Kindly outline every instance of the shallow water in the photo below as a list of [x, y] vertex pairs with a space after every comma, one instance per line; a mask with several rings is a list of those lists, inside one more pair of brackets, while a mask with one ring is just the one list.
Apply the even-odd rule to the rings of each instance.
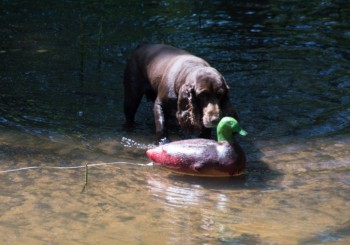
[[[116, 4], [111, 1], [47, 2], [37, 5], [22, 1], [4, 1], [0, 13], [0, 188], [0, 244], [285, 244], [350, 244], [350, 129], [350, 53], [348, 48], [350, 40], [349, 4], [345, 1], [279, 1], [195, 1], [130, 1]], [[231, 88], [231, 99], [240, 112], [242, 126], [250, 133], [247, 138], [238, 138], [248, 157], [248, 167], [245, 175], [234, 178], [210, 179], [176, 175], [150, 165], [144, 150], [153, 145], [155, 138], [151, 104], [143, 103], [137, 115], [138, 126], [132, 132], [125, 130], [122, 108], [122, 74], [126, 58], [132, 49], [140, 42], [167, 43], [184, 48], [206, 59], [224, 75]], [[189, 137], [175, 129], [171, 139]], [[88, 184], [83, 192], [86, 175]]]

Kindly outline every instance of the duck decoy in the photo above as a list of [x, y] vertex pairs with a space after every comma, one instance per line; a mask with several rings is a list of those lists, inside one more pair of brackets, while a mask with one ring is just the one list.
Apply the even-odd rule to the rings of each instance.
[[245, 137], [248, 133], [241, 128], [237, 120], [231, 117], [222, 118], [217, 127], [217, 141], [208, 139], [191, 139], [176, 141], [153, 148], [146, 151], [147, 156], [153, 161], [154, 165], [165, 167], [182, 174], [201, 176], [216, 177], [233, 176], [242, 174], [245, 168], [246, 162], [246, 157], [244, 151], [235, 140], [235, 133]]

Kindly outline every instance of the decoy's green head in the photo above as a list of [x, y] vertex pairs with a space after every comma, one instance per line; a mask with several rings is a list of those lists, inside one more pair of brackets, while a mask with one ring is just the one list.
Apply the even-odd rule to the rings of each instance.
[[231, 117], [223, 117], [220, 121], [217, 127], [217, 133], [218, 141], [234, 141], [234, 134], [237, 133], [242, 136], [246, 136], [248, 133], [244, 130], [242, 129], [237, 120]]

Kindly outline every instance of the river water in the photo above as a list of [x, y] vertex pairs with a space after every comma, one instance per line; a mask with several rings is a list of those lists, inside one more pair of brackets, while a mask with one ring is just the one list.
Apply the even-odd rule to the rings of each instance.
[[[271, 244], [350, 244], [350, 238], [350, 41], [350, 5], [347, 0], [301, 1], [282, 0], [222, 1], [106, 1], [49, 1], [38, 3], [3, 0], [0, 14], [0, 244]], [[138, 43], [167, 43], [187, 50], [206, 59], [224, 75], [231, 88], [231, 99], [239, 111], [242, 127], [250, 134], [245, 138], [238, 138], [248, 157], [247, 171], [242, 177], [211, 179], [176, 175], [150, 165], [144, 150], [154, 144], [155, 138], [152, 106], [144, 101], [138, 112], [136, 129], [130, 132], [124, 129], [122, 76], [126, 58]], [[185, 134], [174, 129], [172, 139], [186, 138]]]

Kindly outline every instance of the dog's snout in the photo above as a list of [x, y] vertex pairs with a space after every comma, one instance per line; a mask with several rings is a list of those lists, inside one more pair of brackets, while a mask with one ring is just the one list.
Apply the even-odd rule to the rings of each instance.
[[213, 124], [218, 124], [219, 123], [219, 119], [221, 119], [217, 116], [211, 116], [210, 118], [210, 122]]

